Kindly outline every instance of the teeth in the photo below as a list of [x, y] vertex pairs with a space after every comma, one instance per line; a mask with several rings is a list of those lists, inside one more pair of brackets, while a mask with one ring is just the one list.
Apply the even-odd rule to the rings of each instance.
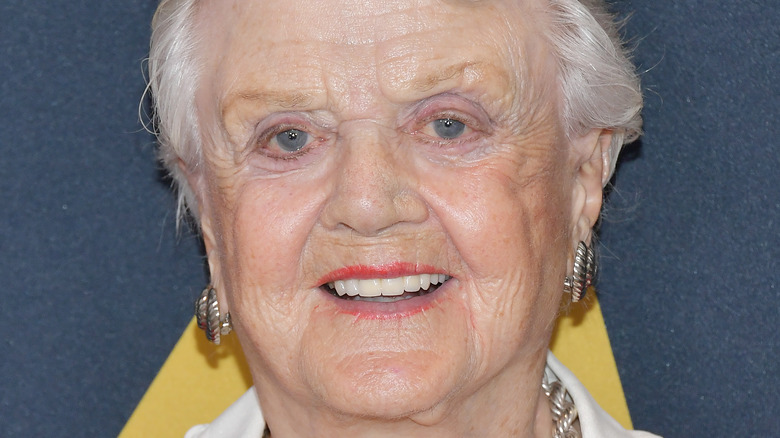
[[[429, 274], [422, 274], [418, 277], [420, 277], [420, 285], [421, 289], [426, 290], [428, 290], [430, 286], [431, 282], [431, 275]], [[434, 275], [436, 275], [436, 279], [438, 279], [438, 277], [435, 273]]]
[[347, 295], [351, 297], [378, 297], [382, 296], [393, 297], [402, 295], [406, 292], [416, 292], [427, 291], [431, 285], [435, 285], [443, 283], [450, 278], [443, 274], [421, 274], [416, 275], [385, 279], [364, 279], [358, 280], [354, 279], [344, 280], [339, 280], [328, 283], [329, 287], [337, 292], [339, 296]]
[[345, 287], [346, 293], [350, 296], [357, 296], [359, 292], [359, 280], [355, 280], [350, 282], [345, 282]]
[[405, 284], [404, 277], [397, 277], [399, 278], [385, 279], [381, 279], [381, 296], [398, 296], [404, 294], [404, 288]]
[[376, 297], [382, 295], [381, 280], [377, 279], [370, 279], [366, 280], [358, 280], [358, 287], [354, 290], [349, 291], [356, 294], [351, 296], [359, 295], [366, 297]]
[[408, 276], [402, 277], [404, 282], [404, 291], [409, 292], [415, 292], [420, 290], [420, 281], [419, 276]]

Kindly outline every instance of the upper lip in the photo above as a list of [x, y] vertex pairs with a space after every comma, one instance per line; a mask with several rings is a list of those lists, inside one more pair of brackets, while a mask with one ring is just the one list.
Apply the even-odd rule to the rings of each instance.
[[441, 270], [426, 264], [407, 262], [395, 262], [391, 263], [374, 265], [354, 265], [342, 267], [328, 273], [318, 280], [318, 285], [323, 285], [337, 280], [358, 279], [373, 279], [392, 278], [412, 275], [442, 273], [440, 274], [447, 274]]

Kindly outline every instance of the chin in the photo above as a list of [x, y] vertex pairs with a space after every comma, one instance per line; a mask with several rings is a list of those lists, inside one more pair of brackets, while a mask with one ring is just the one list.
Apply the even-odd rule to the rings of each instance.
[[441, 299], [436, 301], [429, 309], [400, 317], [396, 314], [390, 318], [366, 318], [365, 314], [357, 315], [351, 313], [329, 312], [314, 320], [303, 367], [306, 379], [320, 401], [341, 414], [363, 417], [396, 419], [427, 411], [437, 407], [463, 385], [462, 378], [474, 374], [468, 365], [475, 363], [475, 344], [469, 329], [468, 314], [452, 300]]
[[421, 353], [389, 354], [379, 358], [370, 354], [366, 357], [355, 357], [333, 368], [329, 376], [323, 376], [325, 382], [322, 387], [325, 393], [321, 395], [330, 407], [341, 414], [355, 417], [394, 420], [433, 410], [449, 398], [454, 388], [459, 387], [452, 365], [452, 360], [429, 352]]

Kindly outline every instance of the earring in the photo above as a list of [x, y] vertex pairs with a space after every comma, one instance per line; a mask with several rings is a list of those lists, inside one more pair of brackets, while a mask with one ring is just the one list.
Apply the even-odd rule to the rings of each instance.
[[587, 289], [592, 283], [596, 268], [594, 251], [582, 241], [579, 241], [575, 255], [573, 273], [571, 276], [567, 276], [564, 281], [564, 292], [571, 294], [571, 298], [572, 304], [580, 301], [587, 291]]
[[204, 331], [208, 340], [218, 345], [220, 344], [220, 336], [228, 334], [232, 329], [232, 325], [229, 311], [225, 314], [224, 319], [221, 318], [216, 290], [209, 284], [203, 291], [195, 303], [195, 313], [197, 320], [198, 327]]

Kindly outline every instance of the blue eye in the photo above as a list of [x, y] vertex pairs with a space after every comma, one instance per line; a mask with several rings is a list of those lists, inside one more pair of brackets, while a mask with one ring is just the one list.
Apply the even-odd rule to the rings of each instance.
[[309, 134], [304, 131], [296, 129], [290, 129], [280, 133], [275, 136], [275, 140], [281, 149], [288, 152], [296, 152], [302, 149], [308, 142], [309, 138]]
[[448, 118], [438, 119], [433, 121], [433, 129], [437, 135], [444, 139], [453, 139], [462, 135], [465, 129], [465, 124], [457, 120]]

